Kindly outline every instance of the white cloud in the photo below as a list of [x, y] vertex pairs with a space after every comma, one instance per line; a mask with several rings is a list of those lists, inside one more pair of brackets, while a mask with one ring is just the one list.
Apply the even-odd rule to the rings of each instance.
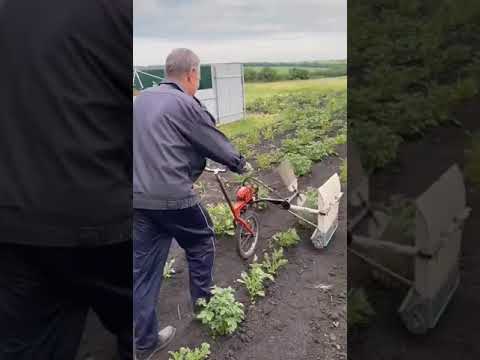
[[134, 64], [141, 65], [162, 63], [170, 50], [175, 47], [190, 47], [206, 62], [244, 61], [286, 61], [342, 58], [346, 58], [346, 21], [347, 15], [346, 0], [266, 0], [262, 1], [246, 0], [134, 0]]

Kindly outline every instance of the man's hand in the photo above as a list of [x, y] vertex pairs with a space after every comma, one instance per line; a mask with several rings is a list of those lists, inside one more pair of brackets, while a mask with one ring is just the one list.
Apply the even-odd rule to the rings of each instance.
[[244, 167], [242, 168], [241, 173], [242, 174], [249, 173], [253, 171], [253, 168], [249, 162], [246, 162]]

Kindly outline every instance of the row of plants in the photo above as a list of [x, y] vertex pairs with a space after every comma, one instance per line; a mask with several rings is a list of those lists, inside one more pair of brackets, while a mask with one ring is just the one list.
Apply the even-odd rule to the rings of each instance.
[[480, 2], [465, 0], [453, 1], [389, 0], [361, 0], [353, 3], [349, 11], [349, 26], [356, 30], [350, 32], [348, 41], [349, 55], [348, 83], [349, 91], [349, 135], [359, 148], [365, 169], [371, 171], [385, 167], [396, 160], [400, 143], [423, 136], [432, 127], [448, 124], [461, 125], [455, 119], [452, 111], [456, 106], [478, 94], [480, 82], [480, 49], [479, 45], [480, 23]]
[[[321, 161], [329, 156], [336, 155], [336, 149], [338, 145], [347, 143], [347, 133], [346, 90], [331, 94], [323, 95], [305, 93], [284, 95], [277, 95], [257, 99], [248, 105], [248, 110], [276, 117], [275, 121], [260, 129], [254, 128], [249, 132], [240, 134], [231, 140], [246, 158], [254, 158], [258, 169], [267, 169], [287, 158], [292, 164], [297, 176], [303, 176], [309, 174], [314, 163]], [[268, 150], [256, 154], [257, 146], [262, 143]]]
[[[306, 92], [289, 95], [277, 95], [259, 99], [248, 105], [248, 110], [266, 117], [275, 117], [274, 121], [267, 121], [259, 127], [255, 126], [240, 130], [237, 136], [232, 137], [232, 141], [246, 158], [255, 158], [257, 167], [267, 169], [286, 158], [292, 163], [297, 176], [303, 176], [310, 172], [314, 163], [334, 154], [336, 145], [346, 143], [346, 91], [326, 95], [311, 94]], [[274, 282], [279, 270], [288, 263], [283, 250], [298, 245], [301, 239], [296, 230], [292, 228], [272, 236], [269, 248], [264, 254], [260, 263], [256, 255], [246, 271], [242, 272], [236, 282], [242, 284], [248, 295], [251, 304], [255, 304], [258, 300], [266, 295], [265, 288], [269, 282]], [[215, 286], [212, 290], [212, 298], [207, 302], [203, 300], [198, 301], [201, 309], [196, 318], [209, 329], [212, 338], [234, 334], [245, 317], [245, 305], [235, 299], [235, 290], [231, 287], [221, 287]], [[220, 236], [234, 236], [235, 226], [228, 205], [224, 203], [209, 205], [208, 210], [213, 222], [216, 234]], [[182, 348], [176, 352], [171, 352], [171, 360], [205, 360], [210, 354], [210, 344], [204, 343], [197, 349]], [[316, 207], [318, 192], [310, 187], [307, 191], [307, 206]], [[255, 147], [261, 143], [270, 149], [266, 152], [255, 153]], [[242, 176], [235, 176], [234, 181], [242, 183]], [[267, 190], [261, 187], [264, 196], [268, 195]], [[171, 270], [166, 270], [166, 274], [171, 274]]]
[[[291, 247], [297, 245], [301, 240], [294, 228], [281, 232], [274, 235], [270, 246], [271, 252], [265, 251], [262, 262], [258, 262], [258, 258], [255, 256], [253, 261], [249, 266], [249, 270], [242, 272], [236, 281], [244, 286], [249, 296], [251, 303], [255, 304], [258, 298], [265, 296], [265, 287], [267, 281], [274, 282], [279, 270], [289, 262], [285, 257], [284, 252], [284, 248]], [[235, 291], [231, 286], [222, 288], [215, 285], [212, 289], [212, 297], [208, 302], [203, 299], [198, 300], [198, 304], [201, 308], [196, 317], [200, 322], [208, 328], [210, 334], [214, 339], [220, 336], [233, 335], [245, 318], [245, 304], [244, 304], [235, 299]], [[201, 346], [193, 349], [184, 346], [175, 352], [169, 351], [170, 356], [169, 360], [204, 360], [208, 358], [211, 353], [210, 348], [210, 344], [202, 342]]]

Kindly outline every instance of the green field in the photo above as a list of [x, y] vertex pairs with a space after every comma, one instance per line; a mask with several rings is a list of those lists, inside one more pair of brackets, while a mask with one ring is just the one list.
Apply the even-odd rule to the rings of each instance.
[[[244, 64], [246, 73], [245, 78], [246, 82], [267, 82], [291, 80], [290, 70], [294, 69], [307, 71], [309, 79], [337, 77], [342, 76], [346, 76], [347, 72], [347, 64], [346, 60], [338, 60], [336, 61], [318, 61], [308, 62], [286, 63], [250, 63]], [[267, 68], [274, 72], [269, 74], [271, 75], [263, 74], [262, 70]], [[292, 78], [297, 79], [304, 79], [298, 73]]]
[[268, 83], [246, 83], [245, 94], [247, 105], [254, 100], [258, 98], [267, 97], [279, 94], [286, 94], [284, 93], [292, 94], [306, 92], [321, 94], [325, 94], [334, 91], [346, 89], [347, 84], [347, 77], [338, 77], [334, 78], [313, 79], [305, 80], [283, 81]]
[[[294, 68], [294, 66], [272, 66], [271, 68], [277, 71], [279, 75], [288, 75], [289, 70], [293, 68]], [[313, 72], [317, 71], [328, 70], [328, 67], [317, 67], [299, 66], [295, 66], [295, 68], [301, 69], [303, 70], [307, 70], [312, 73]], [[248, 68], [253, 69], [256, 71], [260, 71], [263, 67], [264, 66], [245, 66]]]
[[346, 99], [347, 81], [346, 77], [335, 78], [246, 84], [246, 101], [247, 115], [246, 119], [220, 126], [221, 130], [230, 138], [238, 150], [247, 158], [253, 160], [255, 168], [262, 169], [267, 169], [276, 164], [281, 160], [287, 158], [291, 161], [299, 176], [309, 173], [314, 163], [334, 154], [336, 146], [346, 142]]

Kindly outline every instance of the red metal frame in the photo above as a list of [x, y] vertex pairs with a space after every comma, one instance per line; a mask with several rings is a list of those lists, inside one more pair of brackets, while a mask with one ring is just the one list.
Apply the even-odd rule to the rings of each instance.
[[253, 236], [256, 236], [249, 224], [241, 218], [241, 214], [245, 211], [248, 206], [253, 203], [255, 194], [255, 190], [249, 186], [242, 186], [237, 190], [236, 194], [237, 200], [233, 206], [232, 212], [234, 217], [235, 222], [244, 228], [248, 232]]
[[237, 200], [234, 205], [232, 203], [218, 174], [215, 174], [217, 181], [219, 184], [222, 192], [229, 206], [231, 211], [234, 218], [235, 223], [243, 227], [247, 232], [253, 236], [255, 236], [255, 234], [251, 227], [246, 221], [241, 218], [241, 215], [249, 205], [253, 203], [256, 191], [253, 187], [249, 186], [242, 186], [237, 190], [236, 195]]

